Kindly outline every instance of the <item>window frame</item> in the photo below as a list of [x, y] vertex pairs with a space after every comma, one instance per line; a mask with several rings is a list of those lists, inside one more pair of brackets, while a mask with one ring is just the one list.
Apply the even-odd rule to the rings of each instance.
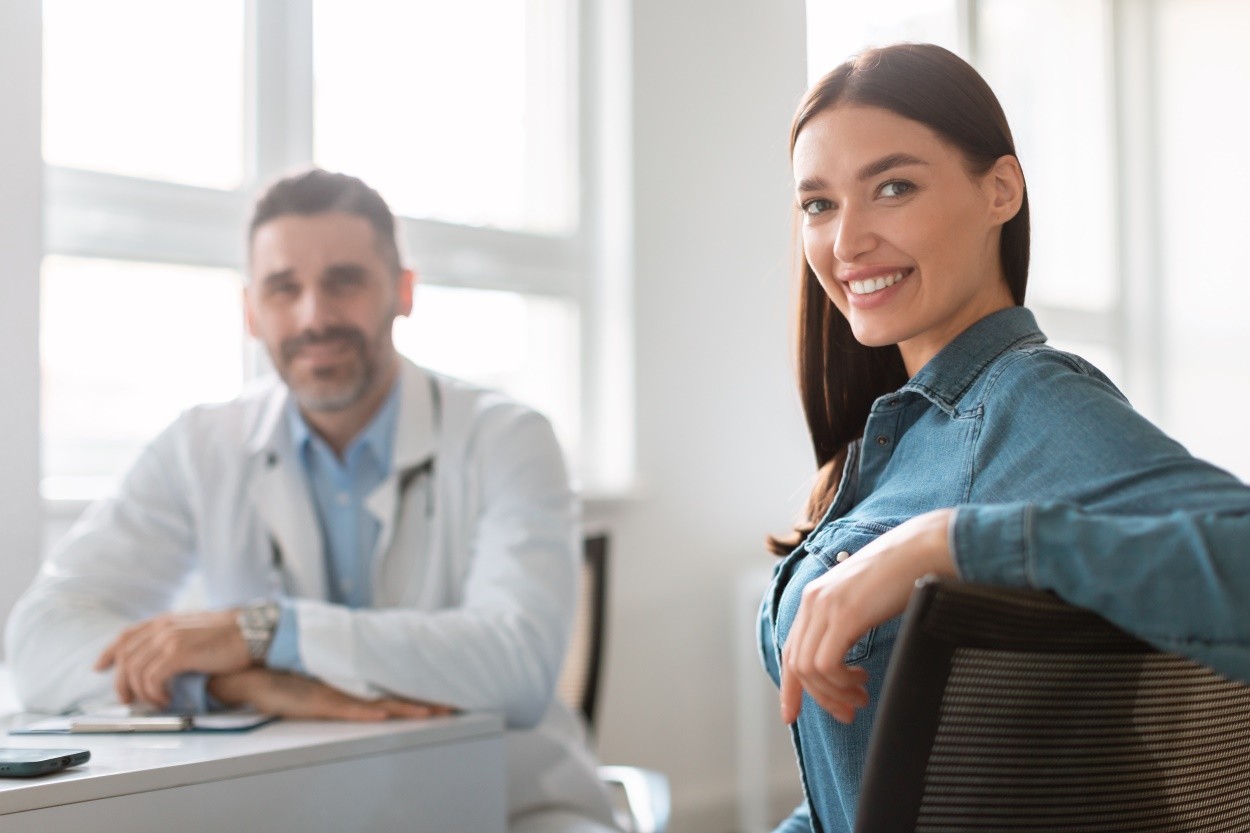
[[[628, 302], [630, 280], [628, 210], [628, 144], [628, 64], [625, 60], [627, 0], [569, 0], [565, 37], [570, 53], [568, 130], [575, 160], [568, 174], [575, 206], [573, 231], [549, 235], [408, 217], [397, 217], [401, 246], [427, 283], [443, 286], [498, 290], [564, 299], [579, 309], [581, 459], [571, 461], [583, 490], [599, 495], [618, 495], [633, 481], [632, 310]], [[244, 183], [230, 191], [45, 164], [44, 254], [156, 262], [246, 270], [245, 230], [255, 186], [313, 163], [313, 0], [246, 0]], [[43, 505], [57, 515], [76, 514], [86, 502], [47, 498]], [[23, 0], [39, 12], [40, 0]], [[265, 365], [256, 350], [256, 371]], [[545, 0], [527, 0], [535, 8]]]
[[4, 476], [0, 481], [0, 527], [4, 536], [3, 564], [7, 580], [0, 589], [0, 614], [6, 614], [36, 571], [41, 550], [43, 509], [39, 496], [39, 271], [42, 256], [43, 216], [43, 178], [41, 138], [41, 89], [42, 32], [40, 0], [8, 0], [0, 5], [0, 29], [10, 41], [0, 53], [0, 104], [6, 117], [0, 120], [0, 170], [8, 197], [0, 205], [0, 251], [3, 255], [3, 301], [0, 305], [0, 380], [7, 399], [0, 411], [0, 443], [3, 447]]
[[[1113, 183], [1111, 195], [1111, 265], [1115, 297], [1110, 308], [1095, 310], [1052, 303], [1028, 302], [1051, 340], [1061, 343], [1077, 343], [1103, 349], [1118, 363], [1117, 382], [1147, 418], [1166, 424], [1165, 374], [1161, 340], [1164, 290], [1159, 244], [1161, 230], [1159, 182], [1151, 173], [1157, 169], [1155, 71], [1157, 4], [1154, 0], [1098, 0], [1106, 24], [1105, 63], [1111, 107], [1106, 140], [1110, 146], [1113, 169], [1107, 172]], [[981, 0], [950, 0], [950, 21], [956, 37], [955, 51], [979, 69], [982, 63]], [[822, 0], [827, 4], [845, 0]]]
[[[1113, 189], [1111, 195], [1112, 232], [1111, 251], [1115, 296], [1109, 309], [1093, 310], [1059, 305], [1030, 303], [1052, 341], [1090, 344], [1105, 349], [1119, 362], [1118, 382], [1141, 412], [1155, 421], [1164, 421], [1164, 375], [1161, 346], [1163, 285], [1158, 244], [1160, 220], [1157, 206], [1159, 184], [1151, 173], [1159, 168], [1154, 127], [1156, 115], [1154, 66], [1156, 5], [1150, 0], [1099, 0], [1104, 18], [1106, 70], [1112, 108], [1107, 139], [1111, 149]], [[958, 18], [970, 62], [979, 66], [979, 45], [983, 38], [979, 28], [978, 0], [957, 0]]]

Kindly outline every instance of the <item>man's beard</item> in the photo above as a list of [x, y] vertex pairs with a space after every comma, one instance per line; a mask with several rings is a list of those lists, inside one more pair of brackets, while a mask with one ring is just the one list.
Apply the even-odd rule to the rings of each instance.
[[[378, 374], [379, 368], [375, 356], [363, 331], [355, 327], [332, 326], [318, 332], [307, 331], [282, 342], [280, 348], [282, 361], [280, 374], [303, 409], [314, 412], [331, 412], [343, 410], [357, 403], [370, 389]], [[354, 362], [349, 365], [351, 376], [335, 383], [335, 377], [341, 372], [339, 367], [325, 369], [324, 373], [313, 372], [310, 380], [294, 380], [290, 369], [300, 350], [306, 346], [337, 342], [344, 342], [354, 355]]]

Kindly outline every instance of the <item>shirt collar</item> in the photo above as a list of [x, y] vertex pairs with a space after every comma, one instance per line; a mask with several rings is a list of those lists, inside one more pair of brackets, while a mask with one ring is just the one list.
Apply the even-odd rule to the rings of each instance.
[[941, 350], [913, 376], [901, 390], [920, 393], [948, 413], [954, 413], [956, 404], [986, 367], [1009, 349], [1026, 343], [1044, 343], [1045, 337], [1038, 327], [1033, 313], [1024, 307], [1014, 306], [996, 312], [974, 323]]
[[[402, 377], [397, 375], [395, 382], [383, 404], [362, 431], [344, 449], [343, 460], [349, 460], [362, 452], [370, 454], [380, 470], [386, 472], [390, 470], [397, 422]], [[289, 432], [294, 448], [306, 461], [312, 442], [323, 442], [308, 424], [299, 409], [294, 396], [287, 398], [286, 415]]]

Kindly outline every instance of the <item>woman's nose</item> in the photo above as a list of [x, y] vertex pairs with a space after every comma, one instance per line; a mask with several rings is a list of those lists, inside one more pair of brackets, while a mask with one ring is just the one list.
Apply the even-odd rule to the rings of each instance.
[[834, 240], [834, 255], [840, 262], [851, 263], [874, 248], [877, 243], [877, 238], [871, 227], [867, 213], [861, 209], [844, 207], [840, 214]]

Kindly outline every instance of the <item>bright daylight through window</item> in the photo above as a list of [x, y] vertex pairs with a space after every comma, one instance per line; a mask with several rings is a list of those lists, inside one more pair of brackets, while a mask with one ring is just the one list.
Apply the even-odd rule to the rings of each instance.
[[49, 499], [91, 499], [104, 493], [143, 444], [187, 406], [230, 398], [267, 365], [244, 333], [240, 302], [246, 221], [255, 189], [276, 176], [313, 164], [359, 176], [379, 190], [400, 217], [401, 245], [421, 276], [414, 315], [396, 324], [396, 346], [424, 366], [511, 393], [550, 416], [575, 465], [581, 449], [579, 228], [576, 0], [474, 0], [452, 4], [422, 0], [398, 4], [381, 0], [298, 0], [276, 5], [253, 0], [112, 0], [44, 0], [43, 154], [48, 167], [46, 255], [42, 272], [41, 329], [43, 495]]

